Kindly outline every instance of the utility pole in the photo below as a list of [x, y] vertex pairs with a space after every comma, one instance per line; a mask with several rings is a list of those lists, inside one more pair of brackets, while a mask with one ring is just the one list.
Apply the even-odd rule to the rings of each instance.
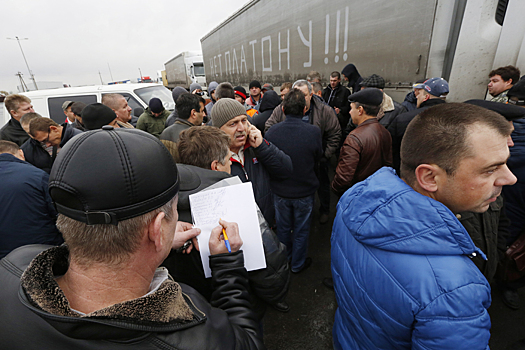
[[23, 90], [23, 92], [29, 91], [28, 90], [27, 85], [25, 83], [22, 77], [22, 73], [20, 72], [16, 73], [18, 74], [14, 74], [19, 77], [20, 83]]
[[30, 75], [32, 80], [33, 80], [36, 90], [38, 90], [37, 84], [33, 74], [29, 66], [26, 58], [21, 45], [20, 40], [28, 40], [28, 38], [23, 38], [21, 39], [17, 36], [15, 36], [16, 39], [11, 38], [7, 38], [7, 39], [12, 40], [17, 40], [18, 43], [20, 48], [25, 62]]
[[138, 68], [140, 76], [140, 82], [142, 82], [143, 78], [140, 68]]

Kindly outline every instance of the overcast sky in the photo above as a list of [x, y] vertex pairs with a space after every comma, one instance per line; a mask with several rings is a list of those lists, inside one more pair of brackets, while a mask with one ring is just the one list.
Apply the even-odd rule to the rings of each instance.
[[130, 79], [134, 82], [140, 76], [139, 67], [143, 76], [155, 77], [158, 70], [164, 69], [164, 63], [183, 51], [201, 50], [200, 39], [244, 5], [248, 1], [218, 0], [183, 1], [179, 0], [128, 0], [124, 1], [102, 0], [79, 1], [75, 0], [18, 0], [14, 1], [2, 1], [0, 27], [0, 89], [15, 93], [20, 80], [16, 75], [20, 70], [26, 83], [30, 82], [30, 76], [17, 42], [6, 38], [29, 38], [21, 42], [24, 53], [37, 82], [42, 81], [58, 81], [74, 86], [100, 84], [99, 70], [104, 82]]

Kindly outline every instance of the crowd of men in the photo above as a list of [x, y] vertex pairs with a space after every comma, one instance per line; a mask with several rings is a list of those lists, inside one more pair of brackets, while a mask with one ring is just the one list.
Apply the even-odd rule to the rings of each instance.
[[[321, 225], [331, 221], [330, 196], [340, 197], [332, 231], [332, 278], [325, 278], [322, 283], [335, 290], [338, 305], [333, 330], [334, 349], [439, 348], [487, 348], [490, 335], [489, 305], [492, 281], [501, 285], [504, 304], [513, 309], [521, 307], [517, 290], [525, 284], [520, 243], [525, 237], [525, 83], [516, 67], [500, 67], [489, 74], [488, 91], [493, 99], [448, 103], [449, 86], [445, 78], [435, 77], [418, 82], [400, 104], [384, 92], [386, 80], [376, 73], [362, 78], [353, 63], [329, 74], [329, 84], [323, 89], [321, 74], [312, 70], [305, 79], [282, 83], [278, 95], [272, 85], [253, 80], [247, 88], [211, 81], [206, 100], [200, 84], [172, 90], [176, 110], [170, 112], [158, 97], [151, 98], [145, 111], [134, 121], [126, 99], [120, 94], [105, 94], [101, 103], [63, 102], [64, 124], [39, 115], [26, 96], [13, 94], [4, 100], [11, 119], [0, 131], [0, 276], [4, 284], [0, 294], [0, 337], [7, 348], [140, 348], [156, 346], [184, 349], [213, 348], [264, 349], [262, 322], [267, 305], [285, 313], [290, 309], [286, 301], [291, 273], [302, 273], [313, 264], [307, 248], [314, 210], [318, 206]], [[234, 175], [253, 187], [267, 268], [248, 272], [243, 268], [242, 235], [236, 223], [219, 220], [209, 239], [211, 278], [205, 278], [196, 238], [201, 230], [192, 226], [189, 196]], [[330, 164], [337, 161], [333, 177]]]

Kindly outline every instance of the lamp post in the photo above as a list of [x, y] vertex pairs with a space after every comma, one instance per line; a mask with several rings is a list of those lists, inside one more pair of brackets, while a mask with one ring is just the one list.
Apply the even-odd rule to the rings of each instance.
[[14, 37], [17, 39], [12, 38], [8, 38], [6, 39], [13, 40], [17, 40], [18, 44], [20, 48], [25, 62], [32, 80], [33, 80], [36, 90], [38, 90], [37, 84], [33, 74], [29, 66], [26, 58], [21, 45], [20, 40], [28, 40], [28, 38], [23, 38], [21, 39], [17, 36]]

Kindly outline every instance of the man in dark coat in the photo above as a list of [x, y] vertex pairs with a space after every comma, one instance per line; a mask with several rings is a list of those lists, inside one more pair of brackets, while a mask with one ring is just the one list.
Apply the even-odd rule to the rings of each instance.
[[[305, 80], [297, 80], [292, 87], [301, 90], [305, 95], [307, 111], [301, 120], [317, 126], [321, 129], [323, 149], [324, 153], [320, 161], [319, 172], [319, 178], [320, 184], [318, 192], [320, 203], [320, 223], [324, 224], [328, 222], [329, 218], [330, 204], [330, 180], [328, 172], [329, 161], [339, 148], [341, 136], [341, 129], [335, 111], [325, 103], [323, 99], [313, 95], [313, 90], [311, 84]], [[266, 121], [265, 128], [266, 132], [273, 125], [285, 120], [285, 116], [280, 104], [274, 110], [270, 118]]]
[[[36, 118], [30, 122], [30, 133], [33, 138], [47, 148], [53, 147], [57, 147], [56, 153], [60, 152], [61, 148], [65, 146], [65, 144], [75, 136], [83, 132], [75, 128], [71, 124], [65, 123], [60, 125], [49, 118]], [[52, 157], [56, 157], [55, 152], [49, 156]]]
[[286, 180], [270, 180], [270, 184], [274, 197], [277, 227], [277, 234], [280, 240], [286, 245], [293, 273], [298, 273], [305, 270], [311, 265], [312, 259], [308, 256], [308, 241], [315, 198], [315, 193], [319, 185], [319, 181], [315, 173], [316, 164], [323, 154], [320, 128], [316, 126], [301, 121], [306, 108], [306, 100], [302, 91], [294, 89], [285, 96], [283, 103], [283, 109], [286, 116], [286, 120], [273, 126], [265, 135], [267, 139], [291, 157], [293, 165], [293, 175]]
[[360, 91], [360, 86], [359, 84], [363, 79], [357, 70], [357, 69], [354, 64], [349, 64], [345, 66], [341, 72], [342, 77], [344, 81], [348, 81], [348, 88], [352, 90], [350, 91], [353, 93]]
[[212, 110], [212, 120], [213, 126], [217, 127], [227, 133], [230, 138], [230, 150], [232, 154], [231, 174], [239, 176], [242, 182], [252, 182], [255, 199], [265, 218], [272, 227], [275, 222], [275, 218], [273, 197], [270, 187], [270, 178], [285, 179], [292, 175], [293, 167], [290, 157], [275, 146], [263, 138], [261, 133], [254, 125], [248, 125], [246, 110], [237, 100], [226, 98], [222, 98], [217, 101]]
[[12, 118], [0, 129], [0, 140], [12, 141], [20, 147], [29, 137], [20, 124], [20, 118], [25, 114], [31, 112], [35, 112], [29, 98], [23, 95], [11, 94], [6, 97], [4, 101], [5, 107]]
[[29, 163], [44, 171], [49, 174], [51, 170], [52, 165], [57, 153], [57, 146], [52, 146], [48, 147], [44, 146], [38, 141], [33, 138], [30, 133], [30, 122], [37, 118], [43, 118], [37, 113], [31, 112], [26, 114], [19, 120], [22, 127], [30, 137], [24, 144], [20, 147], [24, 153], [25, 160]]
[[282, 101], [279, 95], [274, 91], [270, 90], [263, 95], [261, 103], [259, 109], [259, 113], [255, 115], [252, 119], [252, 124], [254, 125], [264, 134], [265, 123], [270, 117], [274, 110]]
[[335, 110], [338, 119], [342, 130], [345, 128], [348, 123], [350, 117], [349, 113], [350, 109], [348, 98], [350, 95], [350, 91], [341, 84], [341, 76], [339, 72], [335, 71], [330, 74], [330, 84], [324, 89], [322, 93], [322, 97], [327, 104]]
[[392, 138], [393, 167], [399, 175], [400, 165], [400, 151], [402, 139], [408, 125], [412, 119], [426, 109], [436, 105], [446, 103], [445, 99], [449, 91], [449, 87], [447, 81], [442, 78], [437, 77], [429, 79], [426, 82], [414, 87], [420, 90], [417, 96], [417, 109], [397, 115], [397, 117], [393, 120], [391, 122], [387, 129], [391, 133]]
[[43, 244], [58, 245], [63, 242], [62, 236], [55, 224], [57, 214], [48, 191], [48, 174], [24, 161], [24, 154], [17, 145], [9, 141], [0, 141], [0, 203], [3, 203], [0, 207], [0, 259], [16, 248], [29, 244]]
[[177, 116], [173, 124], [162, 131], [160, 135], [160, 140], [168, 140], [173, 142], [177, 142], [181, 132], [193, 126], [201, 126], [203, 121], [205, 111], [204, 100], [203, 98], [195, 94], [181, 94], [177, 100], [176, 104]]
[[[185, 88], [178, 86], [180, 87], [175, 87], [172, 92], [173, 101], [176, 103], [179, 96], [185, 93], [189, 93]], [[175, 107], [173, 111], [166, 120], [165, 126], [166, 128], [172, 125], [175, 121], [178, 115], [177, 113], [177, 109]]]

